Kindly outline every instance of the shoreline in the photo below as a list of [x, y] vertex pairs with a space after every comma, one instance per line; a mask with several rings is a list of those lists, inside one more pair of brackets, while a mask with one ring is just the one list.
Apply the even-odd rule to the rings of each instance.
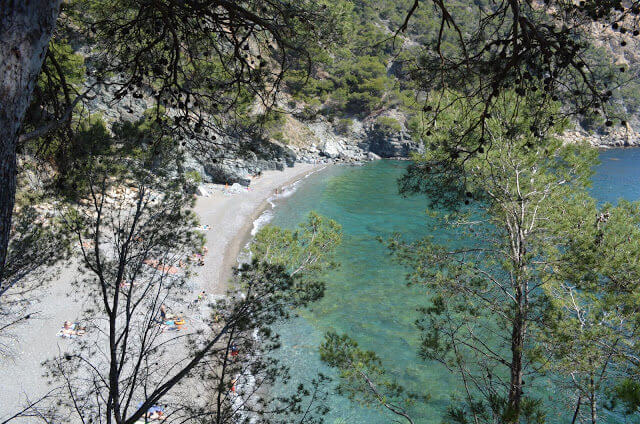
[[225, 295], [233, 269], [237, 264], [240, 253], [252, 237], [251, 232], [255, 221], [272, 206], [269, 200], [274, 196], [274, 191], [293, 184], [311, 174], [324, 168], [328, 164], [314, 164], [298, 163], [293, 167], [280, 171], [264, 171], [261, 177], [254, 179], [248, 189], [235, 194], [224, 194], [224, 186], [209, 184], [204, 186], [210, 191], [210, 196], [198, 197], [194, 210], [202, 225], [208, 225], [206, 246], [210, 252], [205, 259], [205, 264], [194, 277], [194, 290], [204, 290], [213, 295]]
[[[269, 201], [275, 195], [272, 193], [269, 197], [265, 198], [245, 223], [225, 253], [220, 277], [221, 282], [228, 282], [233, 274], [233, 267], [238, 266], [238, 258], [245, 246], [250, 242], [253, 237], [252, 232], [256, 221], [265, 211], [274, 209], [275, 205]], [[324, 164], [305, 172], [294, 176], [272, 190], [276, 190], [280, 191], [286, 187], [294, 184], [312, 174], [320, 171], [329, 165]], [[227, 287], [229, 283], [224, 283]]]

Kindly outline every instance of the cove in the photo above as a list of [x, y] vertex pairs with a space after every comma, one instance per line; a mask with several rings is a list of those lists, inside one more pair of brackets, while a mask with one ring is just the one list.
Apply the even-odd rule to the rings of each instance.
[[[356, 339], [362, 348], [376, 351], [393, 377], [408, 390], [430, 395], [431, 401], [410, 410], [417, 423], [439, 424], [458, 381], [440, 365], [423, 361], [417, 355], [420, 339], [414, 322], [418, 315], [415, 309], [423, 304], [428, 295], [419, 287], [407, 287], [404, 277], [406, 270], [393, 262], [386, 247], [379, 239], [387, 239], [398, 231], [407, 239], [416, 239], [427, 235], [426, 199], [419, 196], [404, 198], [398, 194], [397, 180], [406, 168], [407, 162], [383, 160], [366, 164], [360, 167], [334, 166], [317, 173], [300, 183], [297, 191], [274, 209], [273, 224], [290, 228], [302, 221], [311, 209], [336, 220], [343, 226], [344, 240], [336, 256], [342, 267], [326, 276], [326, 297], [277, 328], [282, 338], [281, 360], [291, 368], [292, 381], [307, 383], [319, 372], [335, 375], [319, 361], [318, 348], [327, 330], [346, 333]], [[614, 149], [601, 152], [601, 163], [595, 170], [592, 193], [600, 202], [614, 202], [621, 197], [631, 200], [640, 200], [640, 149]], [[336, 394], [331, 394], [328, 405], [331, 410], [325, 421], [331, 424], [388, 423], [391, 417], [381, 410], [364, 408]], [[548, 417], [550, 422], [563, 411], [549, 410]], [[546, 400], [553, 404], [553, 393], [549, 389], [545, 394]]]

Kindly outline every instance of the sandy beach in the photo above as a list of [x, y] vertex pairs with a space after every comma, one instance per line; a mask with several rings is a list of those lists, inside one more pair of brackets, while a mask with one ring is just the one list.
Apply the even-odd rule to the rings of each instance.
[[226, 284], [231, 274], [232, 267], [236, 265], [239, 253], [248, 241], [254, 220], [269, 206], [268, 200], [277, 188], [281, 188], [290, 184], [319, 169], [322, 165], [306, 164], [297, 164], [292, 168], [288, 168], [283, 171], [266, 171], [259, 177], [253, 180], [249, 190], [233, 194], [224, 193], [224, 186], [215, 186], [208, 197], [199, 197], [194, 210], [200, 218], [201, 224], [209, 226], [206, 234], [208, 253], [204, 266], [197, 270], [198, 274], [193, 280], [196, 289], [204, 290], [212, 294], [224, 294], [226, 290]]
[[[268, 201], [276, 189], [291, 184], [325, 165], [299, 164], [283, 171], [266, 171], [252, 181], [249, 190], [241, 190], [236, 193], [226, 193], [223, 185], [208, 185], [209, 196], [198, 197], [195, 210], [200, 218], [201, 224], [209, 227], [206, 234], [208, 251], [204, 266], [196, 268], [197, 275], [191, 280], [194, 292], [204, 290], [211, 294], [220, 295], [225, 293], [227, 282], [239, 253], [249, 239], [254, 220], [270, 205]], [[40, 296], [40, 302], [34, 306], [35, 318], [20, 328], [16, 339], [6, 344], [11, 353], [10, 357], [0, 357], [0, 380], [5, 384], [0, 394], [0, 423], [17, 411], [27, 399], [34, 400], [48, 391], [42, 362], [68, 350], [70, 341], [55, 337], [63, 321], [68, 320], [74, 321], [80, 314], [82, 306], [73, 296], [72, 282], [78, 278], [77, 266], [73, 265], [65, 268]]]

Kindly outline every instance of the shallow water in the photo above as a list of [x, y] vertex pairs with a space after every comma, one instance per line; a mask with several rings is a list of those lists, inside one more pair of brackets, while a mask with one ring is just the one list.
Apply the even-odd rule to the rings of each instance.
[[[344, 237], [343, 244], [337, 252], [341, 267], [326, 277], [327, 287], [325, 297], [300, 316], [280, 326], [283, 344], [280, 358], [292, 368], [293, 381], [308, 381], [319, 372], [332, 373], [319, 362], [318, 347], [325, 332], [331, 330], [352, 335], [364, 349], [375, 350], [394, 377], [408, 390], [431, 395], [431, 401], [411, 411], [417, 423], [439, 423], [457, 381], [439, 365], [422, 361], [417, 356], [419, 333], [415, 327], [416, 309], [426, 297], [420, 288], [407, 288], [404, 278], [405, 270], [393, 262], [386, 248], [377, 238], [387, 239], [397, 231], [411, 238], [426, 236], [426, 201], [419, 197], [403, 198], [397, 194], [397, 180], [402, 174], [407, 162], [391, 161], [378, 161], [359, 167], [334, 166], [315, 174], [301, 183], [295, 193], [274, 209], [273, 224], [292, 228], [312, 210], [336, 220], [343, 226]], [[640, 198], [640, 149], [618, 149], [601, 152], [601, 165], [597, 167], [592, 192], [599, 200], [615, 202], [621, 196], [633, 201]], [[374, 424], [391, 422], [385, 412], [361, 407], [336, 394], [329, 399], [330, 414], [327, 423], [341, 422], [352, 424], [365, 423]], [[548, 393], [547, 400], [552, 400], [552, 393]]]

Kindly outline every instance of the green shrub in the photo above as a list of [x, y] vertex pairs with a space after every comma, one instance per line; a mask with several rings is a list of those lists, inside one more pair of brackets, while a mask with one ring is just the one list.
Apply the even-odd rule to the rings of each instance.
[[339, 119], [335, 127], [337, 133], [344, 135], [349, 134], [351, 130], [353, 123], [352, 119], [346, 118], [341, 118], [343, 119]]
[[189, 180], [195, 184], [199, 184], [202, 183], [203, 179], [201, 174], [197, 171], [193, 170], [194, 171], [189, 171], [185, 172], [185, 177], [188, 181]]
[[402, 124], [397, 120], [391, 117], [386, 116], [382, 116], [376, 119], [375, 130], [387, 136], [388, 136], [401, 131], [402, 129]]

